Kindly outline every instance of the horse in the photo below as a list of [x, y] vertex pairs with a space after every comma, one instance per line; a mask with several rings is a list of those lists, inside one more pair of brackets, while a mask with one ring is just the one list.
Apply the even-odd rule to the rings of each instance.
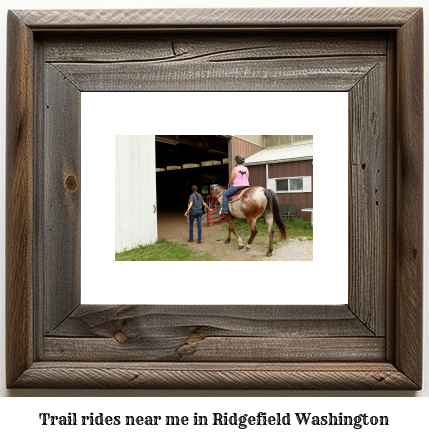
[[[251, 230], [251, 235], [247, 243], [246, 250], [250, 250], [253, 240], [257, 234], [256, 223], [257, 219], [264, 215], [267, 223], [269, 239], [269, 247], [266, 256], [272, 256], [273, 248], [273, 218], [280, 231], [282, 244], [286, 241], [286, 228], [279, 212], [279, 203], [278, 198], [274, 191], [260, 187], [250, 187], [243, 192], [240, 199], [229, 203], [229, 208], [230, 214], [225, 215], [227, 221], [229, 225], [229, 235], [224, 243], [230, 243], [232, 231], [239, 242], [239, 249], [244, 249], [244, 243], [237, 233], [234, 223], [234, 219], [246, 219]], [[211, 185], [211, 194], [213, 198], [218, 200], [221, 205], [223, 201], [223, 194], [227, 188], [217, 185]]]

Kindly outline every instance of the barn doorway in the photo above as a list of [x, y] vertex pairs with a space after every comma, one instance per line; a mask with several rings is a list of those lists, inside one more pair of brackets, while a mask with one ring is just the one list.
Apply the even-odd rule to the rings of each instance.
[[[231, 157], [240, 154], [247, 157], [260, 151], [262, 147], [236, 136], [226, 135], [124, 135], [116, 138], [115, 156], [115, 251], [120, 252], [127, 248], [150, 244], [158, 239], [177, 240], [177, 233], [183, 234], [183, 239], [187, 239], [184, 213], [187, 207], [192, 185], [197, 185], [199, 193], [205, 198], [210, 194], [210, 184], [227, 185], [232, 165]], [[203, 223], [207, 228], [207, 219]], [[260, 187], [266, 182], [262, 181]]]
[[[184, 213], [186, 209], [190, 194], [192, 185], [197, 185], [199, 193], [205, 198], [210, 194], [210, 185], [214, 183], [227, 186], [229, 175], [228, 144], [231, 138], [220, 135], [155, 135], [156, 163], [156, 184], [157, 204], [158, 240], [163, 238], [170, 239], [177, 232], [183, 233], [183, 239], [187, 238]], [[203, 232], [208, 223], [203, 220]]]

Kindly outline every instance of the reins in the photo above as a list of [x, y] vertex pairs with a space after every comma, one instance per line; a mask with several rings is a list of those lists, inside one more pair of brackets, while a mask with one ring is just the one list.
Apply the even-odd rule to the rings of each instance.
[[214, 197], [218, 202], [218, 200], [223, 194], [227, 189], [228, 188], [220, 188], [225, 190], [217, 197], [215, 197], [212, 193], [212, 197]]

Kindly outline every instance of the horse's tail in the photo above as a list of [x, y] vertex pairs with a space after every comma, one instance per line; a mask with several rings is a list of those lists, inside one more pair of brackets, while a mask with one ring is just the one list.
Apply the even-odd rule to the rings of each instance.
[[266, 210], [272, 213], [274, 220], [280, 231], [281, 235], [281, 241], [283, 244], [286, 240], [286, 228], [282, 218], [280, 214], [280, 210], [278, 197], [274, 191], [270, 189], [266, 189], [264, 192], [267, 198], [268, 202], [267, 208]]

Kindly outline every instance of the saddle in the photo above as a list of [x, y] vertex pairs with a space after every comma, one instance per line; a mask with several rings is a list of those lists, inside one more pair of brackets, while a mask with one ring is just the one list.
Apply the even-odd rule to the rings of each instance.
[[241, 198], [243, 194], [249, 187], [250, 186], [243, 186], [239, 188], [239, 189], [233, 196], [229, 197], [228, 205], [230, 203], [238, 200], [241, 199]]

